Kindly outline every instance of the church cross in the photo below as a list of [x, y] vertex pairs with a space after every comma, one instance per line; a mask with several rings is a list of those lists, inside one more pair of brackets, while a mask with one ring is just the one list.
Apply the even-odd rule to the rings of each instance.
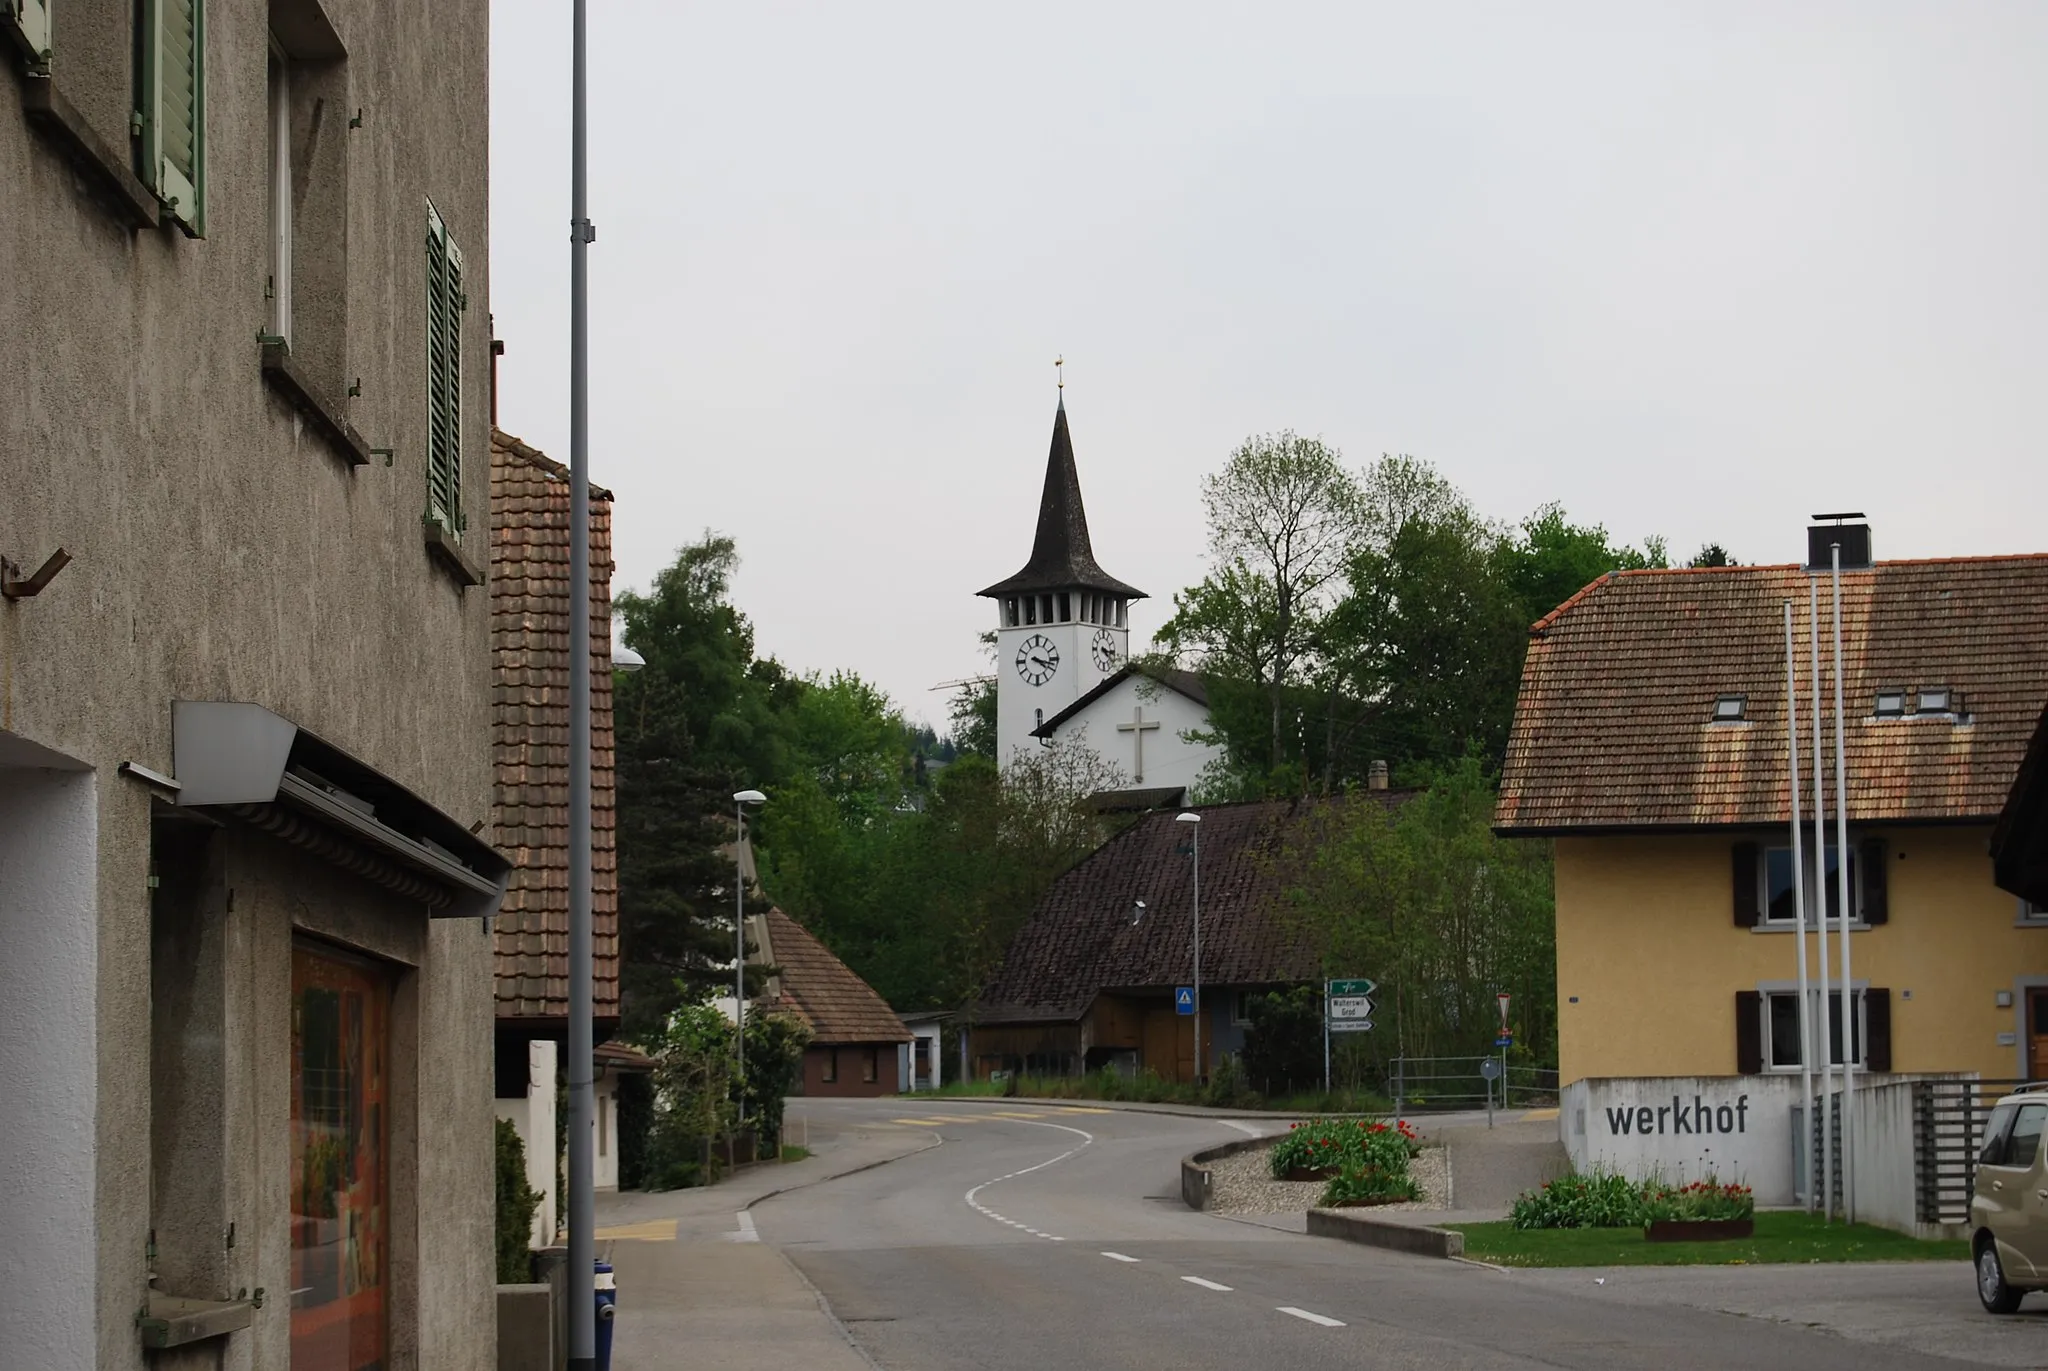
[[1116, 725], [1117, 731], [1132, 733], [1134, 746], [1135, 782], [1140, 783], [1144, 781], [1142, 743], [1144, 732], [1157, 730], [1162, 726], [1157, 720], [1149, 721], [1144, 719], [1141, 704], [1134, 707], [1132, 723]]

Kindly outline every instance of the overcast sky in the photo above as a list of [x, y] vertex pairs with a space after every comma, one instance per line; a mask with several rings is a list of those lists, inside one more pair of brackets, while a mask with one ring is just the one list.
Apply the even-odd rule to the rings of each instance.
[[[1150, 594], [1132, 620], [1138, 647], [1204, 565], [1198, 480], [1247, 435], [1286, 427], [1326, 438], [1356, 464], [1396, 451], [1431, 460], [1489, 515], [1515, 519], [1546, 500], [1631, 542], [1662, 533], [1681, 557], [1713, 539], [1744, 561], [1796, 559], [1809, 512], [1868, 510], [1879, 557], [2042, 550], [2048, 426], [2048, 6], [2036, 4], [1361, 5], [745, 3], [599, 0], [592, 4], [592, 479], [616, 491], [616, 586], [638, 588], [707, 526], [736, 537], [743, 560], [735, 591], [766, 652], [801, 670], [853, 669], [943, 728], [941, 681], [983, 670], [974, 637], [994, 615], [972, 592], [1015, 571], [1028, 555], [1054, 406], [1053, 357], [1066, 355], [1069, 413], [1098, 560]], [[491, 309], [502, 340], [500, 424], [567, 461], [569, 7], [565, 0], [494, 0]]]

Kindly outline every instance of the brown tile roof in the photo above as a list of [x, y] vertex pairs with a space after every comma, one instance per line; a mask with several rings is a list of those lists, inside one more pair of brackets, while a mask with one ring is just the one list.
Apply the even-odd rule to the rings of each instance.
[[[1796, 566], [1619, 571], [1586, 587], [1533, 626], [1495, 819], [1506, 832], [1781, 823], [1788, 820], [1783, 603], [1793, 601], [1803, 788], [1811, 796], [1812, 686], [1807, 632], [1808, 575]], [[1887, 562], [1842, 575], [1845, 734], [1850, 818], [1865, 822], [1989, 820], [2000, 811], [2048, 685], [2048, 555]], [[1875, 718], [1875, 692], [1936, 687], [1958, 692], [1960, 717]], [[1819, 577], [1829, 793], [1832, 808], [1832, 640], [1829, 580]], [[1744, 723], [1709, 722], [1718, 695], [1746, 695]]]
[[824, 1044], [907, 1042], [912, 1037], [885, 1001], [796, 921], [778, 908], [770, 908], [766, 914], [767, 942], [764, 954], [776, 969], [775, 993], [760, 999], [761, 1008], [793, 1011], [810, 1026], [816, 1042]]
[[595, 1066], [616, 1071], [652, 1071], [657, 1064], [655, 1059], [637, 1047], [617, 1041], [609, 1041], [597, 1045], [593, 1050], [593, 1061]]
[[[502, 1019], [565, 1020], [567, 1012], [568, 850], [569, 489], [566, 468], [510, 435], [493, 429], [491, 477], [492, 532], [490, 594], [494, 681], [493, 708], [496, 767], [494, 842], [514, 864], [511, 883], [495, 924], [497, 1014]], [[610, 492], [591, 489], [591, 573], [589, 603], [592, 622], [593, 1008], [598, 1020], [616, 1019], [618, 1011], [618, 954], [610, 652]]]
[[[1078, 1019], [1101, 990], [1162, 989], [1189, 982], [1192, 969], [1192, 861], [1178, 851], [1189, 831], [1173, 811], [1156, 811], [1135, 822], [1053, 883], [1011, 945], [974, 1014], [980, 1024]], [[1289, 828], [1329, 801], [1296, 800], [1201, 806], [1202, 973], [1204, 985], [1264, 985], [1309, 980], [1320, 974], [1313, 949], [1282, 917], [1277, 856]], [[1138, 899], [1148, 910], [1134, 927], [1131, 917]], [[1400, 792], [1381, 792], [1375, 799], [1397, 803]]]

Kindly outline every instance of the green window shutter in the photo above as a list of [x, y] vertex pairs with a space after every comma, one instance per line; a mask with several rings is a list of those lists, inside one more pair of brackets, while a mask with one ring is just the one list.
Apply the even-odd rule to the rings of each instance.
[[461, 532], [461, 336], [463, 263], [460, 249], [453, 241], [442, 218], [430, 203], [428, 207], [427, 260], [428, 468], [427, 518], [451, 533]]
[[51, 7], [54, 0], [0, 0], [0, 14], [9, 18], [31, 53], [48, 54], [51, 48]]
[[142, 9], [142, 177], [190, 235], [204, 235], [204, 43], [203, 0], [145, 0]]

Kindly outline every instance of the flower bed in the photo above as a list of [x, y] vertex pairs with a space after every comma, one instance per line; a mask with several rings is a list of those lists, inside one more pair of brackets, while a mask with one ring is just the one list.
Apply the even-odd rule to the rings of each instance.
[[[1724, 1184], [1711, 1174], [1698, 1181], [1676, 1186], [1657, 1177], [1638, 1182], [1616, 1173], [1598, 1170], [1556, 1179], [1517, 1198], [1510, 1210], [1510, 1222], [1516, 1229], [1574, 1228], [1646, 1228], [1662, 1224], [1735, 1224], [1752, 1219], [1755, 1202], [1750, 1187], [1737, 1183]], [[1725, 1236], [1748, 1236], [1727, 1228]]]
[[1416, 1131], [1405, 1121], [1313, 1119], [1294, 1124], [1269, 1152], [1270, 1174], [1281, 1180], [1328, 1180], [1320, 1202], [1322, 1208], [1410, 1202], [1420, 1199], [1423, 1191], [1409, 1174], [1410, 1163], [1419, 1150]]

